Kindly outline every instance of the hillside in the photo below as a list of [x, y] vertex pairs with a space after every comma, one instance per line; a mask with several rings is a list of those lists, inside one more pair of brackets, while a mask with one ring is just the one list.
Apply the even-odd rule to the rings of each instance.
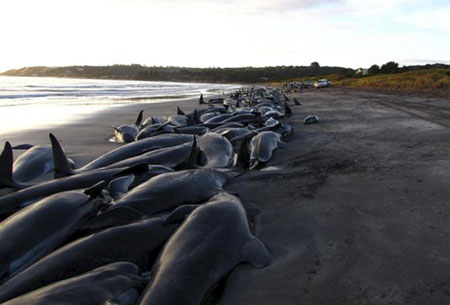
[[442, 69], [419, 70], [393, 74], [383, 74], [358, 78], [349, 78], [341, 80], [336, 80], [335, 84], [353, 88], [368, 88], [381, 89], [404, 90], [439, 90], [446, 91], [450, 90], [450, 68], [440, 68]]
[[147, 80], [154, 81], [173, 81], [196, 82], [248, 83], [256, 83], [266, 80], [279, 81], [296, 77], [310, 77], [322, 74], [336, 74], [348, 69], [340, 67], [322, 67], [318, 66], [281, 66], [256, 68], [252, 67], [230, 68], [200, 68], [178, 67], [148, 67], [140, 65], [86, 66], [50, 67], [30, 67], [8, 71], [0, 75], [11, 76], [28, 76], [51, 77], [88, 78], [105, 79]]

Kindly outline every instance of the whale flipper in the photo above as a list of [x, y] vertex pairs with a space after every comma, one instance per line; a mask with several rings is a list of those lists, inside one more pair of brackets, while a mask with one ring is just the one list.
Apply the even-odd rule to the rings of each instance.
[[95, 198], [101, 195], [102, 191], [105, 187], [106, 186], [106, 182], [104, 181], [100, 181], [84, 191], [84, 193], [92, 198]]
[[269, 254], [266, 248], [260, 240], [254, 237], [252, 237], [246, 244], [243, 249], [244, 253], [244, 260], [252, 265], [257, 268], [262, 268], [270, 264], [271, 259]]
[[191, 204], [187, 204], [176, 208], [173, 212], [170, 213], [166, 219], [165, 218], [164, 224], [171, 224], [175, 223], [180, 222], [194, 210], [201, 205]]
[[118, 198], [125, 193], [128, 192], [130, 185], [134, 182], [135, 178], [136, 177], [132, 174], [129, 175], [120, 177], [113, 180], [109, 183], [108, 188], [109, 191], [114, 200]]

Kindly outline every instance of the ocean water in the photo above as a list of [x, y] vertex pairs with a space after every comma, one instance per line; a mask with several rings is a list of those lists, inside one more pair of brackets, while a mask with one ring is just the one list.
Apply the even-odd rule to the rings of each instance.
[[199, 96], [201, 92], [205, 95], [216, 94], [235, 89], [237, 85], [221, 84], [189, 83], [109, 80], [79, 79], [32, 77], [12, 77], [0, 76], [0, 135], [11, 132], [18, 132], [29, 129], [67, 123], [83, 115], [85, 116], [112, 107], [118, 107], [133, 103], [149, 103], [191, 98]]

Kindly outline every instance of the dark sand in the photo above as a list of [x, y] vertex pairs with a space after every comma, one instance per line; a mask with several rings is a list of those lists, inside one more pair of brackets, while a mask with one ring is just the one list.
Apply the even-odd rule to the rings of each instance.
[[[294, 124], [295, 132], [287, 141], [289, 147], [276, 152], [273, 161], [262, 171], [250, 172], [236, 179], [228, 188], [239, 192], [244, 204], [257, 207], [261, 212], [256, 219], [256, 234], [267, 246], [273, 257], [273, 262], [269, 267], [259, 270], [247, 265], [240, 265], [228, 278], [218, 304], [278, 304], [418, 304], [450, 304], [450, 212], [450, 100], [419, 97], [406, 97], [332, 88], [334, 89], [308, 90], [296, 95], [303, 105], [292, 107], [294, 115], [286, 121]], [[106, 140], [112, 135], [112, 124], [133, 123], [139, 110], [144, 108], [144, 116], [175, 114], [177, 104], [187, 111], [199, 105], [196, 99], [190, 101], [128, 106], [114, 109], [69, 125], [8, 135], [0, 141], [8, 139], [14, 144], [27, 142], [35, 144], [49, 143], [48, 132], [52, 131], [61, 141], [67, 152], [80, 166], [97, 156], [118, 146]], [[303, 118], [310, 113], [320, 115], [321, 123], [313, 125], [302, 125]]]

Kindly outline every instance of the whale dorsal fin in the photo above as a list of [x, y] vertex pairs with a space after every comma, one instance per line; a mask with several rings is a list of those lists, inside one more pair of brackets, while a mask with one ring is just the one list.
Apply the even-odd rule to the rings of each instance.
[[5, 185], [8, 186], [14, 186], [16, 184], [13, 178], [13, 156], [12, 149], [10, 144], [7, 140], [5, 143], [4, 149], [0, 157], [0, 183]]
[[236, 166], [243, 170], [248, 169], [250, 165], [250, 156], [248, 148], [249, 137], [245, 136], [242, 141], [240, 145], [236, 161]]
[[143, 110], [141, 110], [138, 115], [136, 120], [135, 125], [139, 127], [142, 121], [143, 117]]
[[284, 109], [285, 115], [292, 115], [292, 111], [288, 104], [287, 103], [286, 101], [284, 104]]
[[70, 175], [71, 175], [75, 172], [72, 171], [70, 163], [66, 156], [64, 151], [56, 137], [51, 133], [49, 135], [51, 141], [53, 154], [55, 178], [59, 178], [64, 177]]
[[183, 112], [179, 106], [177, 106], [177, 115], [185, 115], [185, 113]]
[[269, 254], [265, 246], [260, 240], [255, 237], [251, 237], [251, 239], [244, 245], [243, 250], [244, 260], [252, 265], [257, 268], [262, 268], [270, 264], [271, 259]]
[[185, 163], [181, 166], [185, 169], [192, 169], [197, 168], [198, 164], [197, 163], [198, 154], [197, 156], [197, 142], [196, 137], [194, 134], [193, 139], [192, 146], [190, 154], [187, 159], [182, 163]]

